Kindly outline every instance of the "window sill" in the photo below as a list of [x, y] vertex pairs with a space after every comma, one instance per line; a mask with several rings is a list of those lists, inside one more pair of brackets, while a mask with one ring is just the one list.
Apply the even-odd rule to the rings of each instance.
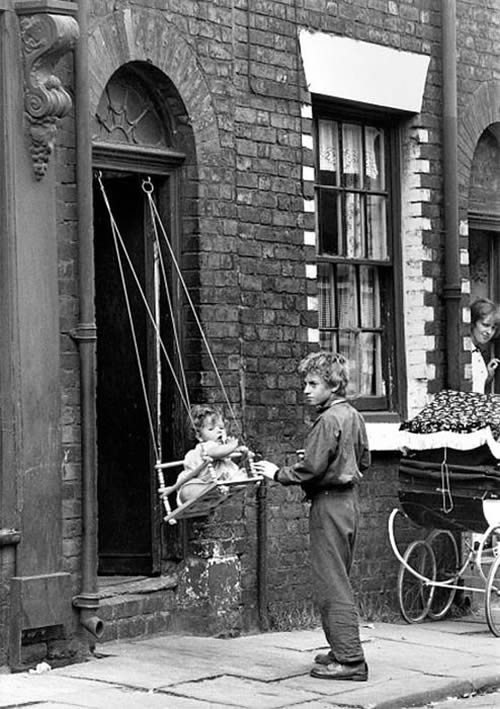
[[375, 416], [366, 415], [365, 419], [370, 449], [372, 451], [395, 451], [399, 450], [398, 439], [399, 441], [399, 430], [401, 422], [400, 418], [396, 415], [388, 414], [384, 416], [379, 415]]

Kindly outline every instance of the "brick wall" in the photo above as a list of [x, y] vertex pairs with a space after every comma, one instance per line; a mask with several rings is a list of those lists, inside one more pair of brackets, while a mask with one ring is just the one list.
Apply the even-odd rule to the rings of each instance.
[[[98, 3], [91, 25], [94, 62], [92, 68], [94, 104], [112, 72], [124, 61], [150, 61], [171, 76], [190, 114], [196, 149], [185, 168], [186, 188], [183, 217], [187, 232], [185, 259], [195, 258], [197, 291], [202, 319], [221, 373], [249, 446], [277, 462], [291, 461], [305, 434], [304, 415], [295, 365], [309, 349], [309, 332], [317, 327], [314, 280], [308, 268], [314, 258], [312, 190], [304, 179], [311, 164], [310, 97], [304, 87], [296, 37], [298, 25], [431, 56], [422, 113], [402, 127], [402, 228], [409, 414], [417, 412], [443, 383], [444, 335], [442, 292], [443, 260], [441, 117], [441, 42], [439, 5], [429, 0], [406, 2], [332, 2], [325, 0], [252, 1], [241, 0], [167, 1], [157, 4]], [[73, 117], [68, 117], [58, 138], [57, 156], [62, 353], [64, 530], [65, 566], [78, 584], [81, 503], [79, 446], [80, 440], [78, 356], [68, 332], [76, 323], [78, 314], [77, 251], [75, 218]], [[268, 611], [272, 627], [306, 624], [312, 613], [308, 579], [306, 507], [299, 491], [272, 486], [267, 497]], [[397, 456], [379, 456], [366, 479], [363, 494], [363, 522], [354, 581], [363, 609], [370, 614], [389, 612], [394, 606], [396, 564], [386, 541], [387, 515], [396, 503]], [[498, 25], [491, 21], [496, 3], [457, 2], [459, 18], [459, 123], [482, 82], [494, 80]], [[247, 629], [257, 624], [256, 587], [257, 556], [255, 499], [251, 494], [243, 510], [220, 510], [213, 521], [196, 533], [195, 552], [218, 541], [227, 555], [237, 554], [242, 564], [241, 596]], [[201, 388], [205, 399], [221, 400], [216, 380], [202, 356]], [[197, 361], [199, 344], [193, 341], [190, 361]], [[466, 208], [466, 193], [462, 194], [461, 210]]]

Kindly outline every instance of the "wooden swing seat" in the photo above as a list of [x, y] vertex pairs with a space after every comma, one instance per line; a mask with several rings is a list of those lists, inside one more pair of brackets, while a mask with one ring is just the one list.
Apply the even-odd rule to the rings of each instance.
[[164, 517], [164, 521], [172, 525], [177, 523], [177, 520], [207, 516], [212, 512], [222, 503], [226, 502], [231, 497], [244, 491], [248, 484], [254, 484], [259, 483], [263, 479], [260, 475], [243, 480], [216, 482], [208, 483], [205, 489], [198, 495], [192, 499], [180, 505]]

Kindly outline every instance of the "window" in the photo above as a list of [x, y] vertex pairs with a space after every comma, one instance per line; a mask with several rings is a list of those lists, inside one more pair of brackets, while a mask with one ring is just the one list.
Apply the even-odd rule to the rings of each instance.
[[396, 201], [394, 186], [395, 167], [393, 157], [397, 155], [395, 130], [391, 123], [376, 117], [332, 112], [321, 106], [315, 106], [315, 188], [317, 204], [317, 254], [320, 345], [325, 349], [338, 351], [348, 358], [350, 369], [350, 383], [348, 395], [357, 399], [358, 407], [365, 410], [394, 410], [396, 401], [396, 379], [393, 374], [397, 343], [394, 324], [395, 289], [398, 283], [395, 265], [398, 252], [393, 237]]
[[[162, 149], [170, 145], [171, 141], [166, 128], [168, 121], [164, 119], [158, 106], [155, 101], [153, 92], [148, 87], [135, 65], [131, 64], [121, 68], [115, 73], [107, 85], [100, 99], [93, 125], [94, 141], [121, 143], [140, 146], [149, 146]], [[150, 78], [150, 80], [155, 80], [153, 74]]]

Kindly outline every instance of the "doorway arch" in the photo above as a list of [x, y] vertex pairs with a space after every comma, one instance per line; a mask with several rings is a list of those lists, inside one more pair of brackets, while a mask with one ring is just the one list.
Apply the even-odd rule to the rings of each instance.
[[[114, 73], [104, 89], [93, 120], [93, 166], [100, 179], [94, 181], [94, 225], [95, 299], [97, 334], [96, 413], [97, 426], [99, 575], [150, 575], [161, 573], [161, 512], [156, 493], [153, 444], [141, 382], [141, 372], [145, 378], [155, 431], [164, 456], [175, 457], [180, 454], [176, 447], [182, 440], [180, 405], [171, 374], [161, 361], [154, 330], [132, 276], [126, 276], [130, 305], [138, 341], [141, 367], [138, 367], [108, 212], [102, 193], [103, 188], [116, 223], [161, 332], [163, 342], [171, 343], [173, 324], [168, 310], [160, 295], [158, 263], [155, 256], [143, 182], [148, 179], [154, 186], [156, 204], [173, 249], [180, 262], [183, 254], [181, 226], [186, 209], [183, 197], [186, 155], [193, 155], [193, 136], [183, 103], [171, 81], [159, 70], [142, 62], [129, 62]], [[182, 332], [182, 305], [178, 291], [172, 290], [176, 331]]]
[[168, 78], [185, 108], [187, 119], [192, 129], [193, 141], [193, 155], [186, 154], [186, 163], [195, 162], [200, 165], [220, 158], [222, 151], [217, 116], [208, 83], [195, 53], [174, 22], [169, 21], [162, 11], [143, 7], [132, 6], [125, 9], [117, 9], [94, 17], [89, 24], [89, 83], [91, 87], [90, 100], [91, 115], [95, 115], [97, 108], [109, 79], [119, 67], [132, 63], [140, 63], [146, 67], [156, 68], [163, 76]]
[[489, 125], [479, 139], [472, 162], [469, 192], [469, 206], [468, 213], [471, 298], [486, 297], [500, 303], [500, 122]]
[[[474, 94], [464, 110], [458, 138], [460, 160], [459, 165], [459, 176], [461, 193], [466, 197], [468, 234], [470, 298], [471, 302], [478, 297], [487, 297], [500, 303], [500, 103], [500, 81], [485, 82]], [[500, 391], [500, 372], [494, 383], [494, 391]], [[497, 338], [495, 345], [496, 356], [500, 356], [500, 342]]]

